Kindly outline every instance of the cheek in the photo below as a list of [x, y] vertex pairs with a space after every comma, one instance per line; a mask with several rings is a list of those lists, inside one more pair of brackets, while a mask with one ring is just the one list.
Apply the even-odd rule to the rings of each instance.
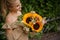
[[15, 7], [13, 7], [8, 9], [11, 11], [15, 11], [19, 10]]
[[16, 7], [16, 11], [17, 10], [21, 11], [21, 7], [17, 6], [19, 7]]

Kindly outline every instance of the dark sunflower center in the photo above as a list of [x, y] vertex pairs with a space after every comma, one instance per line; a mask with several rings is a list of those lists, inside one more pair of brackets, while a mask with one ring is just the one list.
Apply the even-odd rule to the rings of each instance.
[[26, 20], [27, 23], [31, 22], [32, 20], [31, 16], [30, 18], [29, 16]]
[[33, 25], [33, 28], [36, 30], [38, 30], [40, 26], [39, 25], [38, 23], [37, 23]]

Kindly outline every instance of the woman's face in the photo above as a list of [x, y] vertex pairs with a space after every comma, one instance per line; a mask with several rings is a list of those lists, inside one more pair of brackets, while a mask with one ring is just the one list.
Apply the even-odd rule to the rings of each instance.
[[16, 5], [10, 6], [9, 5], [9, 10], [12, 11], [16, 12], [17, 11], [21, 11], [21, 4]]

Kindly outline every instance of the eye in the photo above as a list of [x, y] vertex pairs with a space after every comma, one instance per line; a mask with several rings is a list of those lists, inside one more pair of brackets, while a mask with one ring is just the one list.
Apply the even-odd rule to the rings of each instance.
[[31, 16], [30, 18], [29, 16], [26, 20], [27, 23], [31, 22], [32, 20]]
[[35, 23], [33, 26], [34, 29], [37, 30], [38, 30], [40, 26], [39, 25], [38, 23]]
[[19, 6], [18, 4], [17, 7]]

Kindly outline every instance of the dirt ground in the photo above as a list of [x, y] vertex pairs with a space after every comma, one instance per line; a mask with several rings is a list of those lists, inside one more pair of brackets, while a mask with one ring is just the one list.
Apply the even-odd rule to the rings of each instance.
[[60, 32], [51, 32], [53, 33], [48, 33], [43, 35], [41, 39], [33, 38], [29, 39], [32, 40], [60, 40]]

